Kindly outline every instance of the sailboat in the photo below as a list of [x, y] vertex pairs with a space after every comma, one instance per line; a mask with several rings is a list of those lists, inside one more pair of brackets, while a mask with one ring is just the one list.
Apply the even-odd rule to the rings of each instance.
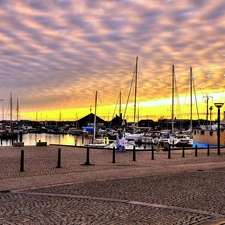
[[10, 93], [10, 123], [8, 125], [4, 125], [0, 131], [0, 136], [2, 139], [7, 138], [5, 139], [10, 138], [12, 138], [13, 139], [17, 137], [17, 133], [15, 133], [13, 127], [12, 112], [12, 93]]
[[[141, 133], [137, 133], [136, 130], [136, 122], [137, 106], [137, 86], [138, 70], [138, 57], [136, 57], [135, 74], [134, 79], [135, 77], [134, 82], [135, 85], [134, 90], [134, 116], [133, 129], [133, 133], [125, 133], [125, 139], [130, 141], [133, 140], [135, 142], [141, 142], [142, 138], [142, 136], [145, 134]], [[125, 118], [125, 114], [124, 112], [124, 116]], [[132, 83], [131, 86], [132, 88]], [[128, 98], [129, 100], [129, 97]], [[126, 113], [126, 110], [125, 111]]]
[[103, 148], [107, 146], [109, 143], [108, 137], [100, 138], [96, 138], [97, 126], [96, 113], [97, 115], [97, 99], [98, 93], [96, 90], [95, 99], [95, 110], [94, 119], [93, 132], [92, 143], [89, 143], [84, 146], [88, 147]]
[[[172, 133], [168, 140], [168, 144], [172, 146], [192, 146], [193, 144], [193, 139], [189, 136], [191, 135], [187, 134], [182, 133], [176, 134], [174, 131], [174, 94], [175, 78], [175, 74], [174, 65], [172, 65]], [[192, 69], [190, 66], [190, 128], [192, 131], [192, 86], [193, 80], [192, 73]]]

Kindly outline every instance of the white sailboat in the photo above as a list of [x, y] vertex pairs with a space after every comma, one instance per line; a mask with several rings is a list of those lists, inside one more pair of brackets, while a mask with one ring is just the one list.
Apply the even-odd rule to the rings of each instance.
[[[172, 133], [168, 140], [168, 144], [172, 146], [192, 146], [193, 144], [193, 140], [190, 135], [189, 133], [180, 133], [178, 134], [174, 132], [174, 92], [175, 78], [175, 74], [174, 65], [172, 65]], [[192, 131], [192, 88], [193, 80], [192, 71], [192, 67], [190, 67], [190, 131]]]
[[96, 90], [95, 99], [95, 107], [94, 122], [93, 129], [94, 127], [93, 132], [92, 143], [87, 144], [84, 146], [89, 147], [102, 148], [106, 147], [109, 143], [108, 137], [98, 138], [96, 138], [97, 126], [96, 116], [97, 112], [97, 99], [98, 93]]
[[142, 138], [142, 136], [145, 134], [141, 133], [136, 133], [136, 120], [137, 104], [137, 86], [138, 70], [138, 57], [136, 57], [135, 74], [134, 81], [135, 85], [134, 90], [134, 116], [133, 129], [133, 133], [125, 133], [125, 139], [128, 140], [133, 140], [135, 142], [141, 142]]

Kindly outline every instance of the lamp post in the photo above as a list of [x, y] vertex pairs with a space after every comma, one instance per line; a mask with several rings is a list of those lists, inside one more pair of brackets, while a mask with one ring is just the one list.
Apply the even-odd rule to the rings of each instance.
[[215, 107], [219, 108], [218, 109], [218, 121], [217, 136], [218, 140], [217, 141], [217, 154], [220, 155], [220, 108], [225, 104], [223, 103], [214, 103]]

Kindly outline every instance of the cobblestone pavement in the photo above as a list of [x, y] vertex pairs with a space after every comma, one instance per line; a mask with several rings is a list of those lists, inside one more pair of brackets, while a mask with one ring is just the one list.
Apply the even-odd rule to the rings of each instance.
[[[150, 152], [137, 151], [135, 159], [132, 150], [122, 153], [116, 152], [115, 163], [112, 163], [112, 151], [90, 149], [89, 165], [84, 164], [88, 161], [86, 148], [78, 148], [58, 146], [37, 147], [25, 146], [24, 151], [24, 172], [20, 172], [21, 166], [21, 149], [16, 147], [0, 147], [0, 224], [17, 224], [21, 225], [40, 224], [50, 225], [57, 224], [67, 225], [78, 224], [148, 224], [152, 225], [177, 224], [207, 224], [220, 225], [225, 224], [225, 149], [221, 149], [221, 155], [217, 155], [216, 149], [211, 151], [208, 157], [206, 150], [199, 150], [196, 157], [194, 150], [186, 151], [184, 158], [181, 151], [172, 151], [169, 160], [167, 152], [155, 152], [154, 161]], [[59, 147], [61, 153], [60, 168], [56, 168], [59, 162]]]

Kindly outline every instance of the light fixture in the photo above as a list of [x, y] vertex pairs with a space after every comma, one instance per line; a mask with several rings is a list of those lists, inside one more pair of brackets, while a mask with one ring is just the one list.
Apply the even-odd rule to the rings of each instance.
[[218, 139], [217, 137], [217, 154], [220, 155], [220, 108], [225, 104], [223, 103], [214, 103], [215, 107], [219, 108], [218, 109], [218, 122], [217, 135]]

